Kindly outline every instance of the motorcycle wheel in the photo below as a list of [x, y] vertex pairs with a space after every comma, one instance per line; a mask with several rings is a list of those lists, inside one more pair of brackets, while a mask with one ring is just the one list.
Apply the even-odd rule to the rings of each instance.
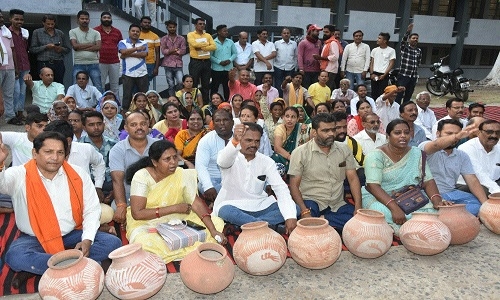
[[454, 93], [457, 98], [464, 101], [467, 101], [469, 96], [469, 91], [465, 90], [459, 90]]
[[442, 90], [441, 92], [441, 84], [442, 80], [441, 80], [434, 78], [432, 79], [427, 80], [426, 87], [428, 91], [432, 94], [436, 96], [442, 96], [445, 94]]

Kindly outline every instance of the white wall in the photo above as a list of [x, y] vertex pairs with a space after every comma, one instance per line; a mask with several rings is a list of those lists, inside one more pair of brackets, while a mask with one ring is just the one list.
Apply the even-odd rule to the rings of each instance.
[[217, 25], [224, 24], [229, 28], [235, 26], [255, 26], [255, 10], [256, 6], [255, 3], [236, 3], [226, 2], [204, 1], [190, 1], [189, 4], [209, 15], [212, 16], [213, 20], [214, 30]]
[[456, 37], [453, 37], [454, 18], [452, 17], [433, 16], [419, 15], [414, 15], [414, 19], [413, 21], [414, 25], [413, 32], [418, 33], [419, 35], [419, 43], [453, 44], [452, 45], [456, 43]]
[[360, 11], [350, 10], [349, 14], [348, 31], [343, 33], [343, 37], [348, 40], [352, 40], [353, 31], [362, 30], [364, 34], [363, 41], [376, 41], [380, 32], [388, 32], [390, 35], [390, 41], [398, 41], [399, 39], [398, 35], [394, 34], [394, 29], [396, 17], [396, 14], [388, 13], [383, 13], [364, 11]]
[[471, 19], [470, 22], [468, 34], [464, 41], [465, 45], [475, 45], [496, 46], [500, 46], [500, 21], [498, 20], [475, 19]]
[[[82, 0], [22, 0], [1, 0], [1, 10], [7, 12], [11, 9], [20, 9], [28, 13], [50, 13], [54, 15], [76, 15], [82, 8]], [[4, 12], [4, 18], [8, 19], [8, 12], [6, 17]]]
[[299, 9], [295, 6], [278, 6], [277, 26], [287, 26], [303, 28], [305, 33], [305, 29], [308, 24], [314, 23], [321, 27], [329, 23], [330, 17], [330, 9], [324, 8], [314, 8], [302, 7]]

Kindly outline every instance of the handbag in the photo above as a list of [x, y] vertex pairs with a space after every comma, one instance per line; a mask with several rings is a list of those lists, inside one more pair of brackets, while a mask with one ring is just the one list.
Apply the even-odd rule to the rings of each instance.
[[399, 190], [392, 193], [395, 201], [402, 210], [407, 215], [423, 207], [428, 203], [429, 203], [429, 199], [426, 195], [423, 189], [423, 183], [425, 175], [426, 153], [422, 150], [422, 166], [421, 179], [418, 185], [412, 185], [406, 186]]

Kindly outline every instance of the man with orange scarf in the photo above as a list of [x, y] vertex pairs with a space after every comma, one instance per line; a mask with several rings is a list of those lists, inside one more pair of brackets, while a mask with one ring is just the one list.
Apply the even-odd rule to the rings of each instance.
[[317, 58], [320, 62], [320, 69], [323, 71], [328, 71], [329, 79], [327, 83], [328, 87], [333, 91], [336, 87], [334, 79], [337, 75], [339, 67], [339, 59], [343, 52], [343, 48], [339, 41], [334, 35], [335, 27], [332, 25], [325, 25], [323, 29], [323, 38], [325, 41], [321, 53]]
[[[6, 254], [5, 259], [10, 268], [19, 273], [12, 279], [12, 287], [17, 288], [30, 277], [36, 274], [41, 275], [48, 269], [47, 262], [52, 255], [69, 248], [73, 248], [81, 250], [85, 256], [100, 262], [107, 259], [110, 252], [121, 246], [121, 241], [115, 236], [102, 232], [98, 232], [100, 215], [101, 211], [99, 201], [90, 177], [83, 169], [69, 164], [64, 160], [69, 151], [67, 139], [58, 132], [43, 132], [34, 139], [32, 152], [33, 158], [24, 165], [16, 166], [0, 172], [0, 192], [11, 195], [16, 219], [16, 224], [21, 232], [20, 237], [11, 244]], [[3, 166], [9, 152], [4, 144], [0, 144], [0, 166]]]

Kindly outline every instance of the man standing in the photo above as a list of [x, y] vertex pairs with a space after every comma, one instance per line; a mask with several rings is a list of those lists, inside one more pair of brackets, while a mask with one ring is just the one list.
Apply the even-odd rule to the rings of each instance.
[[319, 40], [319, 32], [323, 29], [315, 24], [311, 24], [313, 25], [308, 26], [306, 38], [301, 41], [298, 45], [298, 65], [299, 71], [304, 75], [303, 82], [304, 88], [308, 88], [312, 83], [316, 82], [320, 71], [320, 64], [317, 58], [320, 56], [321, 50], [321, 40]]
[[343, 48], [340, 43], [340, 42], [333, 34], [336, 28], [332, 25], [325, 25], [323, 29], [323, 33], [324, 45], [320, 55], [313, 55], [320, 63], [320, 69], [328, 72], [328, 77], [329, 77], [327, 85], [333, 91], [337, 85], [334, 79], [337, 77], [338, 73], [340, 58], [343, 52]]
[[400, 114], [400, 118], [404, 120], [409, 124], [410, 130], [410, 135], [409, 133], [410, 139], [408, 145], [417, 147], [423, 142], [427, 140], [424, 129], [418, 125], [414, 124], [414, 123], [418, 116], [418, 112], [417, 105], [413, 101], [404, 102], [400, 105], [399, 110]]
[[356, 91], [357, 97], [354, 97], [350, 102], [350, 113], [353, 117], [357, 115], [356, 103], [360, 101], [365, 100], [369, 102], [372, 108], [373, 113], [374, 112], [376, 111], [376, 107], [375, 102], [372, 98], [367, 96], [367, 90], [366, 85], [362, 84], [360, 84], [356, 86]]
[[130, 195], [130, 184], [125, 182], [125, 172], [130, 165], [136, 162], [141, 158], [148, 155], [149, 148], [157, 139], [153, 138], [148, 135], [149, 131], [149, 121], [141, 112], [133, 112], [126, 117], [124, 127], [128, 134], [127, 138], [118, 142], [109, 152], [109, 162], [110, 172], [113, 184], [113, 191], [116, 208], [113, 220], [119, 223], [124, 223], [126, 219], [126, 213]]
[[80, 71], [86, 71], [89, 75], [94, 86], [102, 93], [103, 91], [102, 86], [101, 75], [99, 65], [99, 51], [101, 47], [101, 36], [99, 32], [89, 27], [89, 23], [90, 21], [88, 12], [83, 10], [78, 12], [77, 16], [79, 27], [70, 30], [69, 33], [70, 41], [74, 51], [74, 55], [73, 78], [76, 78], [76, 73]]
[[177, 34], [177, 23], [169, 19], [165, 24], [167, 28], [168, 34], [162, 37], [160, 41], [160, 49], [164, 57], [161, 65], [164, 66], [169, 96], [174, 96], [179, 87], [182, 83], [183, 71], [183, 64], [182, 57], [186, 52], [186, 41], [184, 37]]
[[233, 134], [232, 130], [234, 123], [231, 113], [223, 109], [219, 109], [214, 112], [213, 117], [214, 129], [203, 137], [200, 141], [196, 152], [195, 163], [195, 167], [198, 174], [199, 184], [198, 186], [200, 194], [203, 195], [204, 200], [208, 202], [214, 202], [221, 188], [221, 173], [218, 165], [217, 164], [217, 155], [228, 143]]
[[16, 9], [12, 9], [10, 12], [10, 19], [11, 25], [9, 28], [12, 34], [12, 39], [16, 50], [16, 54], [18, 74], [16, 74], [15, 84], [13, 97], [14, 99], [14, 111], [18, 120], [24, 121], [23, 115], [26, 92], [26, 85], [23, 79], [25, 74], [30, 71], [30, 65], [28, 55], [28, 45], [29, 31], [21, 27], [24, 23], [24, 11]]
[[237, 50], [237, 57], [233, 64], [238, 71], [245, 70], [249, 71], [252, 66], [254, 61], [253, 56], [252, 45], [248, 41], [248, 33], [244, 31], [239, 33], [239, 39], [235, 46]]
[[65, 35], [61, 30], [55, 28], [55, 16], [51, 15], [44, 15], [42, 19], [43, 28], [34, 29], [31, 41], [30, 50], [31, 54], [36, 54], [37, 58], [37, 71], [40, 72], [42, 68], [47, 67], [51, 68], [54, 74], [54, 81], [61, 84], [64, 84], [64, 76], [65, 72], [64, 55], [70, 52], [69, 44]]
[[237, 51], [233, 41], [227, 38], [229, 34], [226, 25], [223, 24], [216, 27], [217, 33], [217, 37], [214, 41], [216, 45], [216, 50], [212, 51], [210, 55], [211, 65], [211, 76], [212, 80], [211, 85], [211, 94], [218, 92], [220, 84], [222, 84], [224, 97], [227, 102], [229, 99], [229, 88], [228, 84], [229, 78], [228, 72], [232, 69], [233, 63], [237, 55]]
[[318, 77], [318, 82], [315, 83], [310, 85], [308, 89], [308, 92], [311, 97], [313, 102], [315, 106], [320, 103], [325, 103], [329, 101], [331, 93], [331, 91], [327, 84], [327, 83], [329, 79], [329, 73], [326, 71], [321, 71]]
[[364, 155], [367, 155], [378, 147], [386, 143], [386, 136], [379, 132], [381, 122], [379, 117], [374, 113], [368, 113], [362, 117], [362, 122], [364, 129], [357, 134], [352, 137], [360, 144]]
[[200, 17], [195, 20], [195, 31], [191, 32], [187, 34], [187, 39], [190, 51], [189, 73], [193, 78], [193, 87], [197, 88], [201, 81], [201, 91], [204, 105], [209, 103], [209, 90], [211, 69], [210, 52], [216, 50], [216, 45], [211, 35], [205, 32], [206, 21]]
[[252, 43], [252, 50], [254, 54], [254, 61], [255, 85], [259, 85], [262, 84], [262, 79], [265, 73], [274, 73], [273, 63], [274, 65], [274, 59], [276, 56], [276, 49], [273, 43], [272, 43], [267, 40], [268, 36], [268, 31], [264, 28], [257, 30], [258, 39]]
[[[300, 208], [302, 217], [318, 217], [322, 216], [329, 221], [330, 225], [337, 228], [342, 228], [345, 224], [361, 206], [361, 186], [357, 175], [355, 162], [350, 149], [345, 145], [335, 141], [335, 120], [331, 114], [319, 114], [312, 119], [312, 135], [313, 139], [297, 148], [292, 152], [288, 174], [290, 175], [290, 189], [293, 200]], [[347, 177], [355, 205], [347, 204], [344, 200], [344, 190], [343, 183]]]
[[241, 70], [239, 73], [239, 81], [236, 77], [236, 68], [234, 68], [229, 71], [229, 80], [228, 87], [229, 85], [230, 94], [229, 99], [231, 99], [233, 95], [238, 94], [242, 95], [243, 99], [252, 99], [257, 89], [255, 85], [249, 82], [250, 78], [250, 73], [246, 70]]
[[[265, 73], [262, 80], [263, 83], [261, 85], [257, 86], [257, 90], [265, 91], [264, 95], [265, 94], [268, 106], [272, 103], [273, 103], [275, 99], [280, 97], [278, 89], [276, 89], [273, 85], [273, 77], [271, 73]], [[243, 98], [246, 99], [252, 99], [250, 98]]]
[[343, 78], [345, 77], [350, 80], [350, 89], [354, 90], [354, 82], [356, 82], [356, 86], [363, 84], [368, 70], [370, 65], [370, 47], [366, 44], [362, 42], [364, 34], [361, 30], [358, 30], [353, 33], [354, 42], [347, 45], [344, 49], [340, 68], [341, 72], [340, 77]]
[[136, 24], [131, 24], [129, 27], [129, 38], [120, 41], [118, 45], [118, 49], [121, 55], [122, 63], [123, 100], [122, 107], [122, 111], [128, 111], [131, 103], [132, 94], [135, 87], [138, 92], [147, 92], [149, 84], [148, 77], [148, 72], [145, 59], [148, 53], [148, 48], [147, 44], [139, 39], [140, 33], [140, 26]]
[[374, 48], [371, 52], [370, 68], [371, 90], [371, 98], [376, 99], [381, 95], [388, 84], [388, 74], [392, 69], [394, 65], [396, 58], [396, 54], [394, 49], [388, 46], [388, 43], [390, 39], [390, 33], [380, 33], [377, 39], [377, 44], [379, 47]]
[[118, 96], [119, 86], [120, 69], [117, 45], [123, 38], [120, 30], [112, 26], [112, 15], [108, 12], [103, 12], [101, 15], [101, 25], [93, 28], [100, 33], [101, 39], [101, 47], [99, 51], [99, 64], [101, 76], [101, 85], [104, 89], [108, 76], [109, 80], [110, 90]]
[[87, 73], [83, 71], [79, 71], [76, 75], [76, 84], [69, 87], [67, 91], [66, 96], [72, 96], [76, 101], [77, 108], [83, 111], [89, 110], [93, 110], [96, 106], [98, 102], [102, 95], [96, 87], [89, 85], [89, 77]]
[[[47, 262], [52, 255], [68, 248], [75, 248], [81, 250], [85, 256], [100, 262], [107, 259], [110, 252], [121, 246], [121, 242], [117, 237], [110, 234], [98, 231], [101, 211], [98, 198], [89, 175], [83, 170], [66, 162], [65, 158], [69, 151], [66, 139], [60, 134], [56, 132], [44, 132], [37, 136], [33, 142], [34, 147], [32, 151], [33, 159], [24, 165], [12, 167], [0, 173], [0, 192], [11, 195], [16, 218], [16, 224], [22, 234], [9, 246], [5, 259], [10, 268], [17, 272], [24, 272], [16, 275], [12, 281], [13, 287], [17, 288], [31, 275], [41, 275], [48, 269]], [[8, 155], [8, 149], [1, 143], [0, 148], [0, 165], [4, 163]]]
[[415, 119], [415, 124], [420, 126], [424, 129], [427, 139], [432, 139], [432, 129], [433, 125], [437, 122], [434, 112], [429, 107], [429, 105], [431, 100], [431, 96], [429, 92], [424, 91], [417, 94], [416, 98], [416, 102], [418, 111], [418, 116], [416, 121]]
[[453, 99], [448, 99], [445, 104], [446, 108], [448, 114], [444, 117], [440, 119], [435, 123], [433, 124], [432, 129], [432, 139], [434, 140], [436, 137], [437, 125], [439, 121], [447, 119], [454, 119], [460, 122], [463, 126], [463, 128], [465, 128], [467, 124], [467, 120], [463, 118], [464, 111], [465, 107], [464, 104], [464, 100], [456, 98], [451, 98]]
[[[258, 124], [246, 122], [235, 126], [233, 139], [217, 154], [217, 163], [221, 170], [222, 180], [222, 186], [214, 204], [214, 212], [225, 221], [238, 226], [257, 221], [267, 221], [272, 227], [285, 222], [285, 233], [290, 234], [296, 226], [297, 218], [296, 206], [290, 195], [290, 191], [278, 172], [272, 159], [258, 152], [263, 129]], [[270, 196], [265, 192], [266, 185], [271, 185], [276, 197]]]
[[[462, 138], [467, 138], [472, 131], [478, 131], [468, 127], [462, 130], [462, 124], [456, 120], [449, 119], [438, 122], [437, 139], [433, 141], [426, 141], [420, 144], [419, 148], [426, 152], [427, 156], [427, 162], [438, 188], [440, 195], [435, 195], [431, 197], [440, 197], [444, 200], [452, 201], [457, 204], [465, 204], [468, 211], [477, 217], [481, 204], [487, 200], [486, 194], [475, 174], [474, 168], [468, 155], [463, 151], [455, 148]], [[456, 188], [457, 180], [461, 175], [471, 192], [465, 192]]]
[[399, 86], [404, 86], [406, 91], [399, 93], [395, 101], [400, 104], [404, 102], [410, 101], [412, 95], [418, 78], [418, 67], [420, 64], [422, 57], [422, 53], [421, 49], [417, 47], [419, 36], [417, 33], [411, 33], [414, 23], [409, 24], [409, 25], [401, 43], [401, 61], [400, 70], [398, 74], [397, 82]]
[[279, 96], [282, 97], [283, 93], [281, 90], [280, 86], [283, 81], [285, 77], [290, 76], [296, 71], [297, 65], [297, 42], [290, 40], [290, 29], [286, 27], [282, 29], [281, 35], [282, 39], [274, 42], [275, 47], [276, 51], [276, 57], [274, 61], [274, 86], [279, 92]]
[[151, 31], [151, 26], [152, 22], [150, 17], [147, 16], [143, 16], [140, 21], [141, 32], [139, 38], [142, 41], [147, 44], [148, 48], [146, 59], [146, 63], [148, 75], [148, 82], [158, 75], [159, 68], [160, 64], [160, 39], [158, 35]]
[[64, 96], [64, 85], [54, 82], [54, 74], [52, 70], [48, 67], [43, 67], [40, 72], [40, 76], [41, 80], [37, 81], [33, 81], [30, 73], [26, 74], [23, 79], [28, 87], [32, 92], [33, 99], [32, 103], [40, 108], [41, 113], [47, 114], [52, 106], [52, 103], [56, 100], [62, 100]]
[[14, 106], [14, 90], [17, 73], [17, 63], [16, 52], [14, 48], [14, 43], [11, 32], [4, 24], [4, 18], [0, 9], [0, 45], [3, 49], [2, 50], [0, 69], [0, 87], [3, 92], [3, 103], [5, 119], [8, 124], [17, 125], [23, 125], [23, 122], [16, 117], [16, 112]]

